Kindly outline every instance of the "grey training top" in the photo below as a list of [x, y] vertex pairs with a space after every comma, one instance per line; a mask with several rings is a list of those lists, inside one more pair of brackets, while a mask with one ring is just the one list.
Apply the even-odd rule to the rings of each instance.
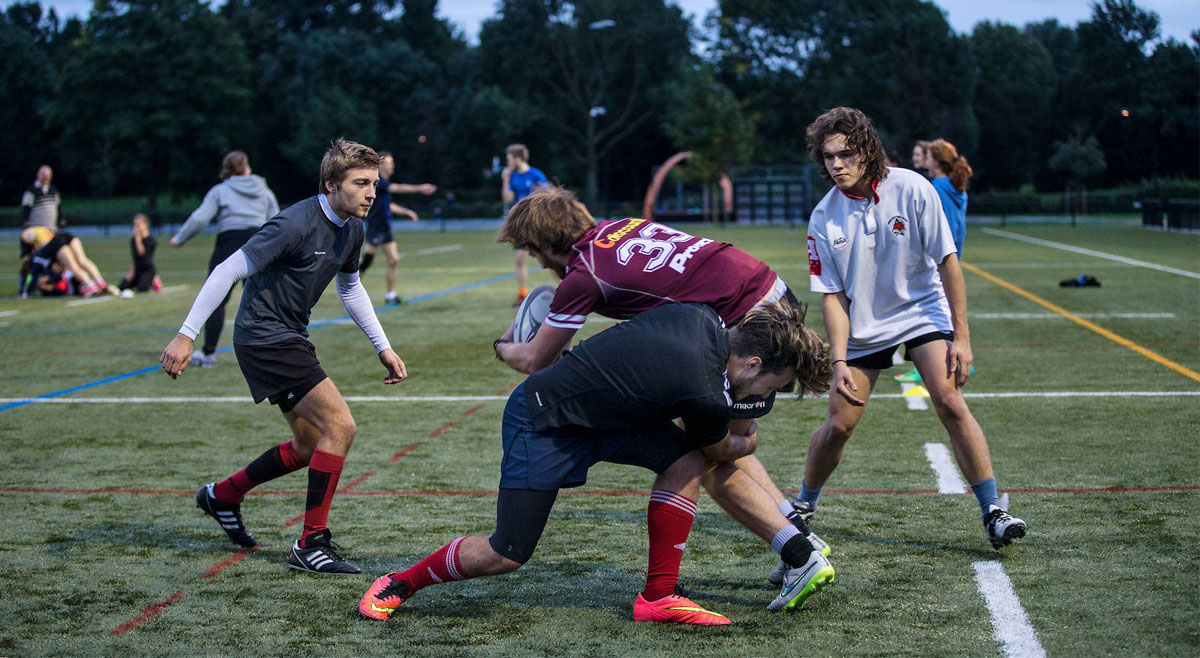
[[218, 232], [257, 228], [279, 212], [278, 201], [261, 176], [251, 175], [232, 176], [209, 190], [199, 207], [192, 213], [173, 239], [178, 244], [182, 244], [201, 231], [216, 218]]
[[242, 248], [253, 272], [247, 279], [235, 323], [233, 342], [242, 345], [266, 345], [297, 337], [306, 338], [311, 311], [331, 281], [339, 271], [349, 273], [357, 272], [364, 231], [361, 219], [352, 216], [344, 221], [335, 215], [322, 194], [300, 202], [282, 211], [263, 226]]

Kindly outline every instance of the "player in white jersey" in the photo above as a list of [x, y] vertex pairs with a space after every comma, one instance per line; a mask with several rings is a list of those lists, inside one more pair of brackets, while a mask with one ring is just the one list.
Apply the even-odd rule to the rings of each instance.
[[951, 233], [935, 188], [918, 173], [886, 166], [884, 150], [870, 119], [859, 110], [839, 106], [823, 114], [806, 129], [809, 154], [822, 165], [821, 176], [834, 186], [813, 211], [808, 232], [811, 290], [824, 294], [822, 307], [834, 368], [828, 416], [811, 440], [800, 497], [814, 512], [821, 489], [838, 464], [846, 442], [863, 415], [867, 399], [881, 371], [890, 367], [895, 350], [902, 344], [923, 378], [938, 416], [947, 430], [959, 466], [979, 501], [988, 538], [996, 549], [1025, 534], [1026, 524], [1001, 509], [986, 438], [967, 406], [961, 391], [969, 376], [972, 359], [963, 279]]

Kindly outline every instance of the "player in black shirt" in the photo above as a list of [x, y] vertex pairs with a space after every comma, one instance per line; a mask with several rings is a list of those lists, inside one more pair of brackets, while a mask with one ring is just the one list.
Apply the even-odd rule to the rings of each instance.
[[[749, 312], [729, 330], [708, 305], [671, 304], [648, 311], [582, 342], [555, 364], [535, 373], [511, 394], [503, 417], [503, 454], [496, 531], [489, 537], [460, 537], [409, 569], [378, 578], [359, 603], [360, 614], [382, 621], [417, 590], [436, 583], [511, 572], [530, 559], [560, 488], [583, 485], [590, 465], [601, 461], [645, 467], [657, 474], [648, 506], [649, 564], [646, 586], [634, 601], [634, 620], [706, 625], [729, 624], [729, 620], [690, 601], [677, 590], [679, 566], [695, 513], [701, 475], [712, 462], [730, 462], [755, 451], [757, 438], [727, 433], [734, 399], [768, 395], [788, 385], [828, 358], [823, 340], [803, 325], [801, 313], [791, 305], [772, 304]], [[739, 487], [720, 476], [710, 492], [732, 515], [774, 547], [791, 568], [771, 609], [798, 608], [809, 595], [826, 587], [835, 578], [832, 566], [778, 510], [769, 495], [743, 475]], [[685, 429], [672, 422], [682, 418]]]
[[274, 217], [209, 275], [180, 330], [159, 359], [164, 370], [175, 379], [191, 363], [195, 336], [237, 280], [247, 280], [235, 323], [233, 340], [238, 362], [256, 403], [266, 399], [280, 408], [292, 431], [292, 439], [273, 447], [227, 479], [203, 486], [196, 494], [197, 505], [219, 523], [231, 541], [250, 548], [258, 543], [242, 521], [240, 505], [246, 493], [257, 485], [307, 467], [308, 486], [302, 535], [293, 545], [287, 561], [288, 568], [317, 573], [356, 574], [361, 570], [340, 555], [327, 525], [330, 506], [357, 426], [343, 397], [318, 362], [307, 331], [311, 311], [331, 281], [336, 278], [338, 294], [351, 317], [371, 341], [387, 374], [384, 384], [396, 384], [407, 377], [405, 365], [392, 349], [357, 273], [363, 234], [361, 218], [371, 206], [378, 176], [379, 155], [366, 146], [338, 138], [327, 151], [321, 165], [320, 194], [289, 207]]

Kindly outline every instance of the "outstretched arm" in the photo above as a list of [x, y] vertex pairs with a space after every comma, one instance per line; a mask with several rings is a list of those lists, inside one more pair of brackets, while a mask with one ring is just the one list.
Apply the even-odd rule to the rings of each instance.
[[389, 188], [389, 192], [394, 194], [411, 193], [416, 193], [423, 194], [427, 196], [432, 194], [438, 190], [437, 186], [429, 183], [416, 184], [400, 183], [390, 183]]
[[160, 363], [166, 373], [175, 378], [183, 372], [190, 362], [195, 337], [214, 310], [224, 299], [235, 283], [248, 277], [253, 271], [249, 260], [240, 248], [221, 264], [217, 266], [209, 276], [193, 304], [177, 335], [164, 350], [160, 358]]
[[405, 365], [391, 348], [390, 344], [372, 306], [368, 295], [359, 278], [358, 272], [349, 273], [339, 272], [337, 276], [337, 288], [340, 299], [351, 317], [369, 339], [377, 351], [380, 361], [389, 372], [383, 381], [387, 384], [397, 383], [407, 377]]

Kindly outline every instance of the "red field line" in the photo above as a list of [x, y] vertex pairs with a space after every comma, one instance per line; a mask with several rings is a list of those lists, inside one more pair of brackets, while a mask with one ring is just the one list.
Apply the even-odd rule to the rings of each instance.
[[484, 408], [485, 404], [480, 404], [462, 413], [462, 417], [468, 417], [471, 415]]
[[389, 462], [395, 462], [404, 457], [413, 450], [417, 448], [421, 444], [412, 444], [397, 452], [389, 459]]
[[446, 423], [429, 434], [429, 438], [434, 438], [438, 436], [444, 432], [450, 429], [454, 426], [453, 423]]
[[246, 556], [255, 551], [259, 550], [259, 546], [254, 547], [238, 551], [225, 560], [210, 567], [201, 577], [206, 579], [214, 577], [227, 567], [242, 561]]
[[130, 630], [139, 624], [155, 616], [168, 606], [180, 600], [185, 596], [183, 592], [177, 592], [172, 595], [163, 601], [148, 607], [142, 611], [139, 615], [121, 624], [110, 632], [110, 636], [118, 636]]

